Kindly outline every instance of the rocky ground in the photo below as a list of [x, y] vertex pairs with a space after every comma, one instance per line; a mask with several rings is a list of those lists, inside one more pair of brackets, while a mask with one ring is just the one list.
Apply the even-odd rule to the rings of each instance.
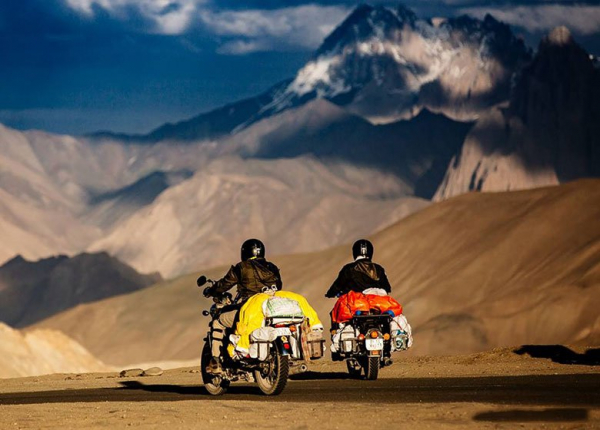
[[373, 428], [400, 427], [404, 424], [414, 428], [600, 428], [600, 348], [568, 348], [561, 346], [537, 347], [498, 350], [473, 355], [438, 357], [403, 357], [399, 353], [393, 366], [383, 369], [377, 381], [354, 380], [347, 377], [343, 364], [325, 361], [311, 365], [310, 371], [293, 377], [281, 396], [265, 397], [252, 384], [233, 384], [228, 394], [217, 398], [208, 396], [200, 385], [199, 367], [170, 369], [160, 376], [120, 377], [119, 373], [57, 374], [47, 376], [0, 380], [0, 429], [89, 428], [99, 429], [116, 428], [207, 428], [211, 429], [252, 428], [335, 428], [344, 429], [360, 426]]

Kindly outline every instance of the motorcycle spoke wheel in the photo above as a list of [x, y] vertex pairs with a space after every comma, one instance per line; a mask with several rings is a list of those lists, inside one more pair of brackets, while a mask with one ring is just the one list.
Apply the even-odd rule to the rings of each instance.
[[287, 384], [289, 372], [289, 357], [286, 355], [282, 355], [276, 351], [273, 354], [267, 373], [257, 369], [254, 373], [255, 379], [261, 391], [266, 395], [277, 395], [281, 393]]

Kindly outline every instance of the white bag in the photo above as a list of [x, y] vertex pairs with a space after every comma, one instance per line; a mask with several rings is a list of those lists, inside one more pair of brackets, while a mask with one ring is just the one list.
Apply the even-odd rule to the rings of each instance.
[[269, 343], [275, 340], [278, 335], [277, 330], [273, 327], [262, 327], [253, 331], [250, 336], [250, 344], [248, 352], [251, 358], [258, 359], [262, 361], [266, 360], [268, 356], [269, 352]]
[[387, 296], [389, 295], [384, 289], [380, 288], [370, 288], [363, 291], [362, 292], [363, 294], [368, 295]]
[[390, 332], [392, 335], [392, 351], [397, 350], [395, 343], [395, 338], [402, 333], [405, 333], [407, 337], [407, 343], [406, 347], [409, 348], [413, 345], [412, 331], [411, 327], [403, 313], [393, 318], [390, 323]]
[[337, 331], [332, 336], [332, 340], [331, 351], [336, 352], [340, 351], [349, 352], [353, 349], [353, 341], [357, 335], [355, 329], [350, 325], [340, 324]]
[[285, 317], [303, 317], [302, 309], [297, 301], [287, 298], [275, 296], [266, 300], [263, 304], [263, 312], [266, 318], [271, 318], [276, 317], [280, 318]]

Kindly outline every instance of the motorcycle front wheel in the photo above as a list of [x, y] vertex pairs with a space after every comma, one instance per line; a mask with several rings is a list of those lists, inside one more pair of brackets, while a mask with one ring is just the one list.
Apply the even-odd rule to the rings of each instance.
[[229, 386], [229, 381], [220, 376], [208, 373], [206, 369], [209, 364], [212, 357], [211, 349], [210, 345], [207, 341], [204, 346], [202, 351], [201, 362], [201, 372], [204, 386], [208, 393], [215, 396], [224, 394], [227, 390]]
[[266, 395], [277, 395], [281, 393], [285, 387], [287, 383], [289, 372], [289, 357], [280, 353], [275, 348], [273, 350], [267, 366], [259, 370], [255, 370], [254, 375], [256, 381], [261, 391]]

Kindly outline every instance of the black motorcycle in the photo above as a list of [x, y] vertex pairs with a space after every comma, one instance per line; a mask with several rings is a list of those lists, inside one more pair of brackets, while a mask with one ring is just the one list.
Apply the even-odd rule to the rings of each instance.
[[[245, 357], [238, 359], [233, 359], [226, 351], [222, 351], [222, 373], [210, 373], [207, 369], [212, 358], [211, 346], [212, 342], [212, 329], [208, 331], [202, 352], [201, 369], [204, 386], [211, 395], [220, 395], [225, 393], [232, 382], [239, 381], [256, 382], [262, 392], [267, 395], [277, 395], [283, 391], [287, 383], [289, 374], [308, 370], [306, 364], [309, 360], [321, 357], [323, 353], [323, 345], [324, 341], [316, 342], [310, 340], [308, 323], [304, 317], [293, 316], [282, 318], [266, 318], [264, 327], [272, 327], [272, 339], [260, 341], [254, 340], [257, 353], [255, 358]], [[203, 311], [203, 315], [211, 317], [211, 322], [218, 318], [220, 314], [240, 307], [238, 303], [239, 295], [233, 301], [231, 294], [226, 293], [213, 298], [214, 303], [208, 311]], [[206, 284], [213, 285], [213, 281], [202, 276], [196, 281], [199, 287]], [[224, 337], [223, 347], [226, 348], [231, 331], [227, 330]]]
[[346, 360], [348, 372], [354, 377], [360, 377], [363, 372], [366, 380], [377, 380], [380, 368], [391, 365], [392, 341], [396, 350], [404, 349], [408, 339], [406, 334], [390, 334], [391, 315], [386, 313], [377, 313], [376, 309], [368, 313], [357, 312], [352, 319], [339, 328], [339, 336], [337, 344], [337, 351], [333, 356], [334, 360]]

